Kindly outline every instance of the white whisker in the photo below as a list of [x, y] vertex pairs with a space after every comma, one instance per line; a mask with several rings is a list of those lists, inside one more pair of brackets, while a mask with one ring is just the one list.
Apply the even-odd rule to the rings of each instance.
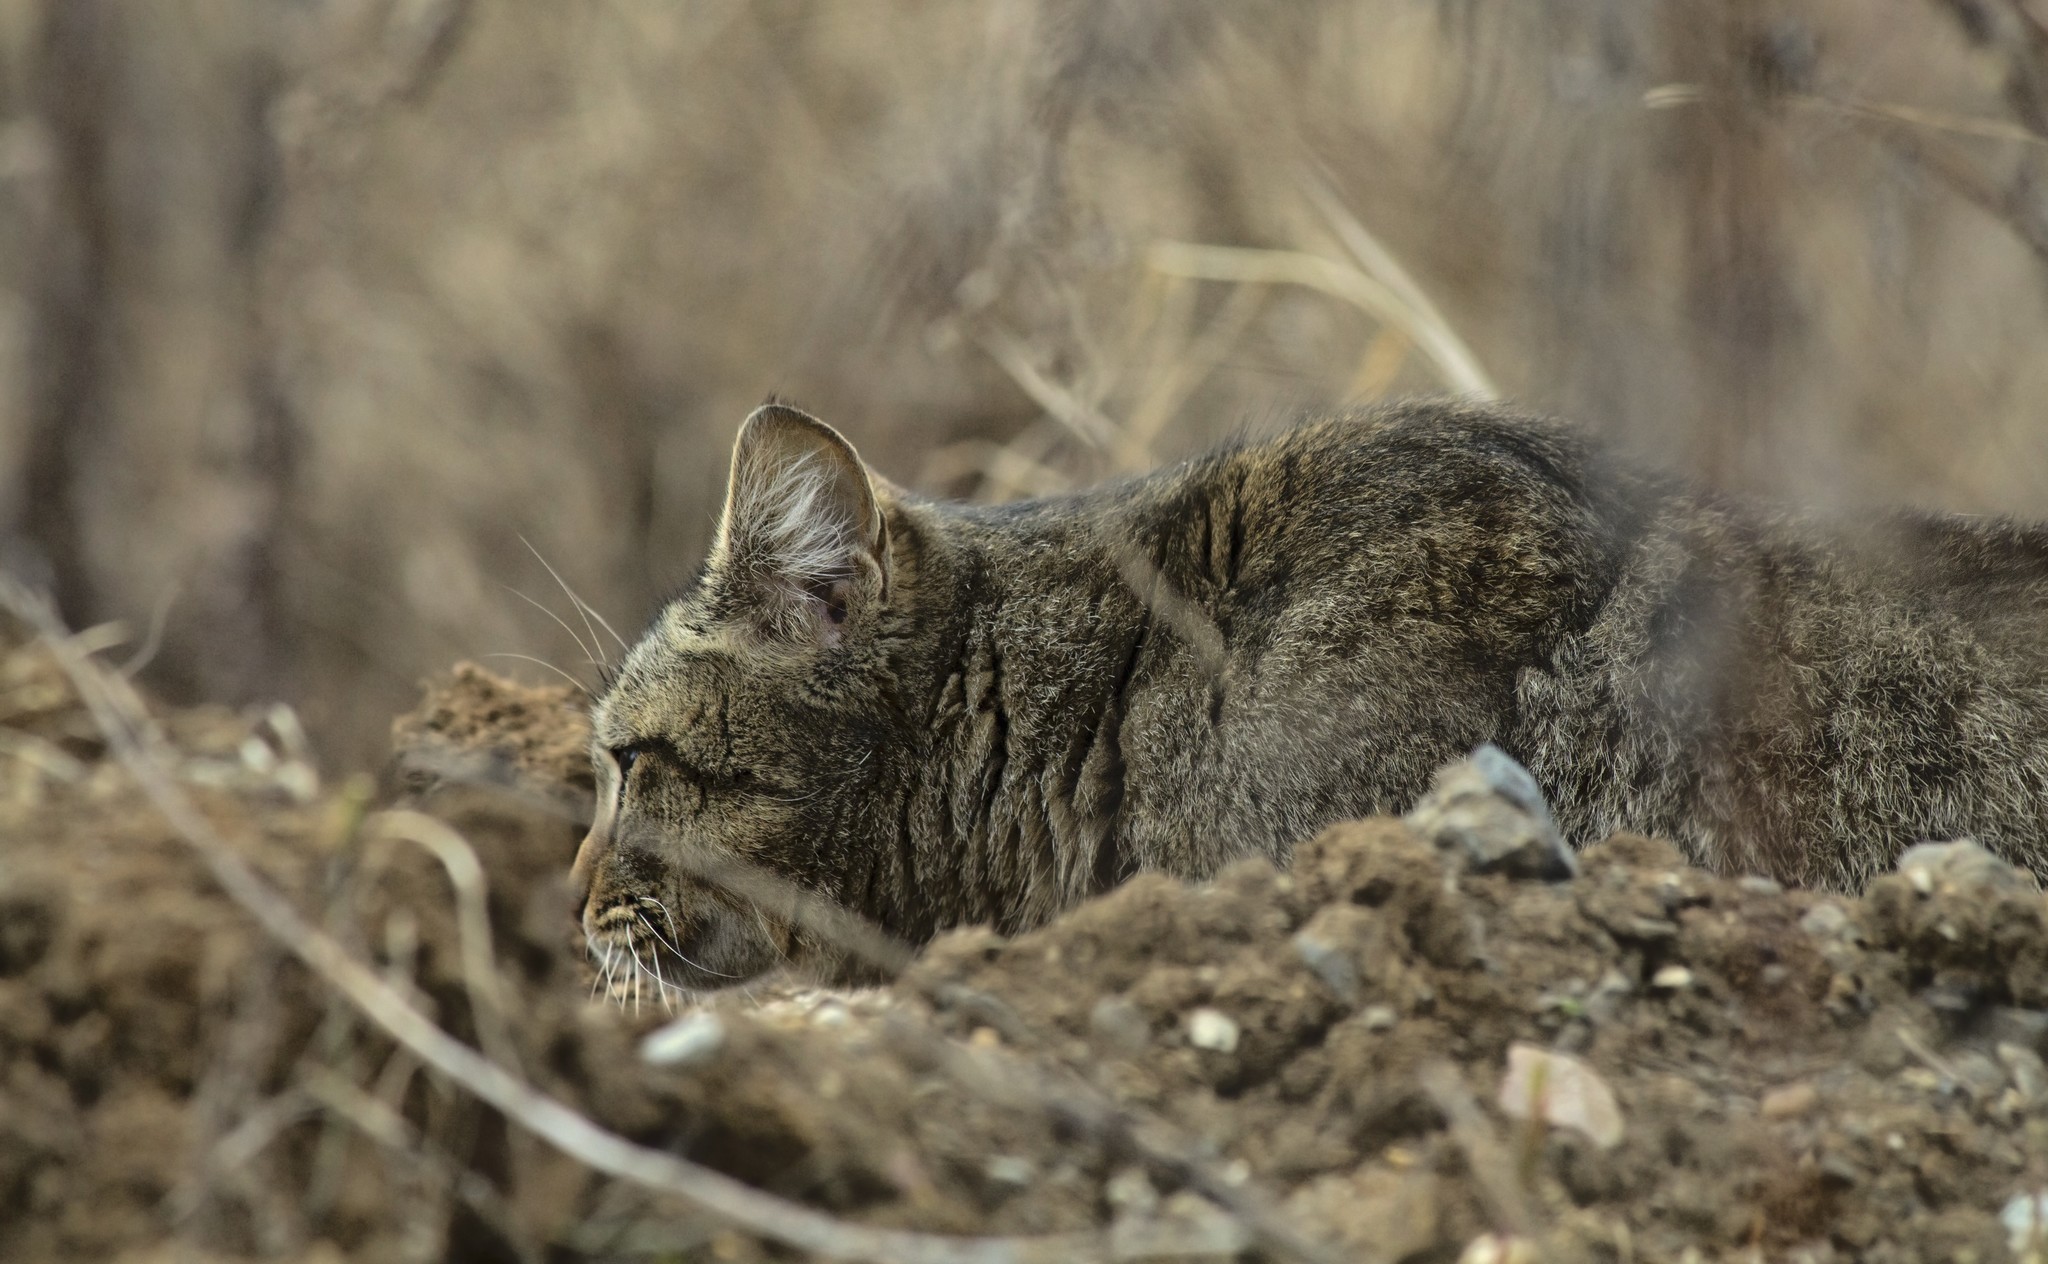
[[[591, 622], [591, 611], [566, 583], [555, 569], [540, 553], [531, 542], [521, 535], [522, 542], [555, 580], [580, 614], [598, 652], [598, 666], [608, 666], [608, 659], [602, 653], [602, 646], [595, 627]], [[615, 640], [620, 640], [615, 630], [612, 634]]]
[[635, 914], [661, 944], [667, 947], [685, 964], [701, 972], [718, 977], [735, 979], [741, 977], [712, 969], [692, 959], [680, 949], [673, 916], [662, 902], [652, 897], [635, 897], [639, 902], [653, 905], [662, 911], [669, 924], [673, 939], [664, 940], [657, 929], [641, 914]]
[[510, 585], [501, 583], [500, 586], [540, 610], [571, 636], [592, 666], [603, 666], [593, 654], [591, 647], [556, 613], [535, 599]]
[[659, 997], [666, 1012], [674, 1013], [674, 1005], [670, 995], [672, 987], [666, 980], [660, 969], [658, 952], [650, 949], [650, 962], [656, 982]]
[[493, 653], [480, 656], [486, 659], [497, 658], [506, 658], [517, 659], [534, 663], [556, 673], [587, 697], [591, 696], [589, 688], [569, 673], [547, 661], [530, 655], [511, 653]]

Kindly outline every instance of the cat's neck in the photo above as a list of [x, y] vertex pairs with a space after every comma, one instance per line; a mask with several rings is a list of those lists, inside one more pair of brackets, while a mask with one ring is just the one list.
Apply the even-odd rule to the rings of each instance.
[[1128, 802], [1124, 721], [1160, 646], [1157, 620], [1094, 531], [1077, 530], [1072, 517], [1016, 521], [930, 521], [931, 550], [923, 576], [927, 604], [944, 610], [946, 635], [933, 643], [926, 699], [927, 757], [903, 790], [915, 902], [930, 909], [936, 923], [985, 922], [1004, 928], [1031, 925], [1126, 878], [1138, 865], [1123, 845]]

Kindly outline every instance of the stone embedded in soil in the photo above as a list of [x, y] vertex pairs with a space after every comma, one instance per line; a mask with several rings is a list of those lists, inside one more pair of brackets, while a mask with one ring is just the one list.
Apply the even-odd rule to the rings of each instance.
[[1819, 1102], [1818, 1092], [1811, 1083], [1802, 1082], [1781, 1086], [1765, 1094], [1759, 1102], [1759, 1112], [1762, 1117], [1773, 1120], [1794, 1118], [1809, 1113]]
[[642, 1040], [640, 1048], [642, 1060], [652, 1065], [679, 1066], [702, 1062], [715, 1055], [724, 1045], [726, 1038], [725, 1024], [714, 1012], [697, 1011], [685, 1014], [651, 1033]]
[[1472, 1240], [1458, 1256], [1458, 1264], [1537, 1264], [1543, 1257], [1537, 1245], [1526, 1238], [1489, 1233]]
[[1572, 1129], [1588, 1137], [1605, 1150], [1621, 1143], [1626, 1128], [1620, 1107], [1607, 1083], [1584, 1062], [1572, 1056], [1518, 1042], [1508, 1049], [1508, 1069], [1497, 1098], [1502, 1110], [1511, 1117]]
[[2048, 1191], [2017, 1194], [2001, 1210], [2001, 1222], [2008, 1232], [2008, 1247], [2017, 1264], [2043, 1264], [2048, 1261]]
[[1513, 877], [1559, 881], [1576, 876], [1578, 864], [1558, 831], [1537, 784], [1525, 768], [1489, 742], [1478, 747], [1469, 758], [1446, 765], [1434, 775], [1432, 787], [1404, 819], [1419, 834], [1456, 855], [1467, 868], [1480, 873], [1501, 872]]
[[1678, 991], [1692, 986], [1695, 977], [1688, 968], [1678, 965], [1670, 965], [1659, 968], [1653, 975], [1650, 981], [1653, 988], [1669, 991]]
[[1188, 1017], [1188, 1041], [1194, 1047], [1226, 1054], [1235, 1053], [1240, 1035], [1238, 1024], [1227, 1015], [1215, 1009], [1204, 1007], [1192, 1011]]
[[1972, 890], [2027, 891], [2038, 889], [2033, 876], [1996, 856], [1974, 840], [1964, 839], [1945, 843], [1923, 843], [1915, 845], [1902, 854], [1895, 867], [1921, 894], [1932, 894], [1937, 888], [1960, 891]]

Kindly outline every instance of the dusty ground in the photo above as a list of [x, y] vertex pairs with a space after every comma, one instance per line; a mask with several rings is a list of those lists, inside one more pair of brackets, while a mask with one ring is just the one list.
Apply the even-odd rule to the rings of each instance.
[[[1395, 820], [1339, 826], [1304, 848], [1288, 873], [1249, 863], [1198, 889], [1145, 877], [1040, 931], [1007, 941], [975, 930], [943, 938], [891, 991], [842, 997], [777, 985], [767, 1006], [725, 997], [690, 1031], [655, 1038], [678, 1062], [650, 1066], [639, 1044], [671, 1016], [590, 1002], [559, 882], [578, 832], [570, 807], [588, 790], [572, 698], [461, 669], [397, 728], [402, 752], [383, 785], [315, 783], [285, 722], [201, 710], [170, 716], [182, 781], [226, 837], [301, 907], [466, 1040], [480, 1027], [462, 970], [449, 879], [405, 822], [370, 810], [402, 800], [455, 827], [482, 863], [512, 1029], [501, 1049], [533, 1080], [609, 1128], [853, 1221], [983, 1236], [1094, 1230], [1105, 1253], [1285, 1254], [1297, 1240], [1344, 1260], [2000, 1260], [2014, 1257], [2000, 1210], [2048, 1184], [2048, 903], [2024, 876], [1952, 862], [1885, 878], [1855, 901], [1690, 871], [1662, 843], [1623, 836], [1589, 850], [1576, 880], [1554, 884], [1459, 874]], [[787, 1258], [690, 1210], [566, 1161], [394, 1048], [231, 906], [107, 752], [50, 656], [5, 630], [0, 652], [0, 1259], [197, 1258], [392, 1259]], [[1502, 1090], [1518, 1045], [1572, 1056], [1541, 1074], [1550, 1123], [1527, 1121], [1530, 1087]]]

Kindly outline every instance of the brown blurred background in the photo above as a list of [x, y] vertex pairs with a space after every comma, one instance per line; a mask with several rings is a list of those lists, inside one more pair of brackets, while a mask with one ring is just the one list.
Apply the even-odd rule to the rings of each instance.
[[[0, 565], [53, 587], [74, 624], [121, 619], [149, 657], [143, 678], [170, 696], [296, 703], [334, 764], [371, 762], [418, 678], [458, 657], [528, 654], [588, 679], [583, 652], [534, 602], [585, 628], [523, 538], [628, 636], [704, 547], [734, 426], [771, 389], [837, 422], [896, 481], [957, 495], [1008, 497], [1142, 465], [1327, 404], [1396, 393], [1487, 390], [1594, 425], [1646, 456], [1723, 487], [1840, 509], [1878, 500], [2048, 516], [2048, 0], [265, 0], [0, 0]], [[544, 679], [545, 667], [498, 657], [490, 665]]]

